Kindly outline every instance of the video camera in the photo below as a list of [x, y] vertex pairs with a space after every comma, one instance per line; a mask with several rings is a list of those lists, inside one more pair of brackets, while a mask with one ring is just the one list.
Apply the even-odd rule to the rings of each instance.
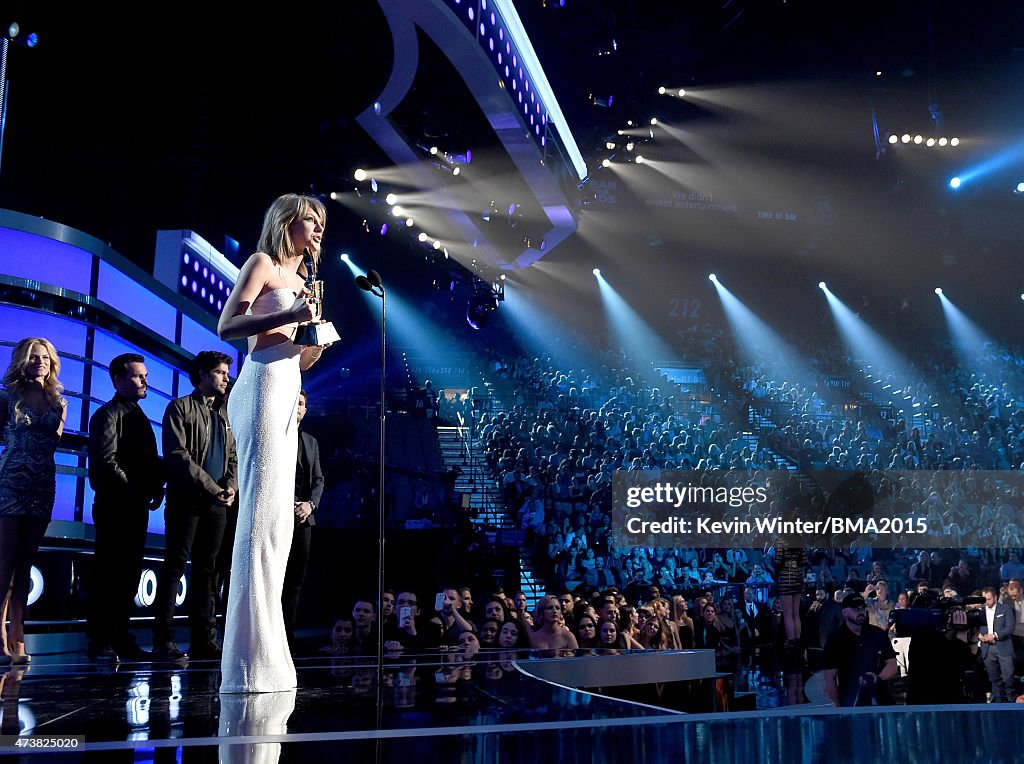
[[[984, 598], [979, 596], [958, 596], [937, 600], [928, 607], [916, 607], [891, 611], [897, 637], [910, 636], [921, 628], [944, 632], [949, 630], [962, 631], [980, 627], [985, 624], [984, 610], [971, 606], [984, 604]], [[956, 623], [953, 614], [958, 612], [966, 613], [965, 623]]]

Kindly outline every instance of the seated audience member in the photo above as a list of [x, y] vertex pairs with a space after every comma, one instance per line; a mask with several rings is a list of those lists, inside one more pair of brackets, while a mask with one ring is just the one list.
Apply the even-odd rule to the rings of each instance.
[[468, 586], [463, 586], [458, 588], [460, 598], [459, 613], [468, 620], [474, 618], [472, 613], [473, 609], [473, 602], [471, 590]]
[[598, 635], [598, 624], [596, 619], [588, 613], [585, 612], [580, 614], [576, 621], [574, 633], [577, 639], [578, 647], [582, 649], [589, 649], [597, 647], [599, 642]]
[[352, 619], [355, 626], [352, 637], [352, 653], [365, 655], [377, 653], [377, 634], [376, 609], [374, 604], [367, 599], [360, 599], [355, 602], [352, 611]]
[[538, 625], [533, 631], [529, 632], [530, 643], [532, 648], [550, 651], [572, 650], [578, 647], [575, 637], [570, 630], [565, 627], [560, 605], [557, 598], [552, 595], [546, 595], [537, 603], [537, 613], [535, 619]]
[[519, 623], [515, 618], [501, 625], [498, 635], [498, 646], [503, 649], [516, 649], [529, 647], [529, 640], [527, 634], [525, 625]]
[[669, 622], [656, 614], [644, 620], [637, 638], [638, 643], [645, 649], [663, 650], [670, 649], [677, 649], [671, 630]]
[[675, 623], [681, 649], [692, 649], [694, 646], [694, 622], [688, 615], [688, 605], [686, 599], [683, 595], [673, 595], [671, 602], [671, 619]]
[[772, 583], [772, 579], [761, 564], [755, 564], [752, 569], [750, 576], [747, 576], [746, 583], [751, 584], [755, 584]]
[[431, 622], [441, 626], [441, 644], [457, 646], [459, 635], [466, 631], [474, 631], [473, 625], [463, 617], [458, 611], [460, 596], [457, 589], [450, 587], [443, 590], [442, 610], [436, 612]]
[[479, 641], [480, 647], [485, 649], [497, 647], [499, 630], [501, 626], [498, 621], [491, 619], [487, 619], [480, 624], [479, 629]]
[[420, 612], [418, 596], [413, 592], [405, 590], [397, 592], [395, 617], [384, 626], [385, 649], [393, 651], [400, 648], [410, 652], [418, 652], [439, 647], [441, 643], [441, 629], [439, 625], [422, 616]]
[[888, 629], [889, 627], [890, 614], [894, 608], [894, 604], [888, 598], [888, 582], [881, 580], [875, 584], [874, 597], [869, 596], [866, 601], [868, 605], [868, 611], [869, 623], [879, 628]]
[[512, 619], [512, 615], [506, 603], [502, 597], [495, 595], [490, 595], [484, 600], [481, 612], [481, 623], [485, 620], [493, 620], [500, 624]]
[[917, 582], [915, 594], [910, 598], [909, 605], [913, 608], [928, 608], [933, 606], [937, 600], [935, 593], [931, 589], [927, 580], [921, 580]]
[[644, 649], [642, 645], [634, 639], [625, 634], [619, 630], [618, 626], [614, 621], [606, 620], [600, 624], [600, 630], [598, 640], [598, 649], [603, 654], [613, 654], [619, 650], [634, 649]]
[[463, 658], [471, 658], [479, 653], [481, 645], [476, 634], [471, 631], [465, 631], [460, 634], [456, 644]]
[[320, 648], [319, 652], [335, 656], [347, 655], [352, 652], [352, 639], [355, 627], [353, 620], [350, 616], [342, 616], [335, 619], [330, 634], [330, 644]]

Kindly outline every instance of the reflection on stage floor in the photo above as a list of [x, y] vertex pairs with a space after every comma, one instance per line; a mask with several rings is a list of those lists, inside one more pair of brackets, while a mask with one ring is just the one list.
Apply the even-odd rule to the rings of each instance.
[[[7, 670], [2, 679], [3, 735], [84, 736], [85, 746], [59, 755], [61, 760], [130, 761], [438, 761], [511, 762], [556, 758], [560, 763], [616, 760], [643, 751], [646, 761], [664, 761], [688, 751], [683, 760], [815, 761], [831, 750], [842, 750], [842, 761], [876, 761], [883, 750], [887, 761], [926, 760], [953, 734], [958, 746], [981, 746], [990, 761], [994, 744], [1013, 754], [1024, 747], [1024, 727], [1014, 706], [950, 707], [909, 711], [903, 708], [844, 711], [808, 702], [802, 676], [788, 679], [782, 670], [748, 667], [728, 676], [651, 683], [646, 688], [644, 660], [661, 676], [671, 662], [678, 677], [694, 670], [693, 652], [544, 659], [530, 651], [410, 656], [386, 660], [380, 683], [374, 658], [316, 656], [298, 659], [299, 689], [290, 693], [220, 696], [218, 663], [93, 665], [80, 655], [38, 656], [30, 667]], [[629, 674], [642, 681], [632, 686], [622, 678]], [[8, 746], [1, 754], [24, 753]], [[596, 676], [609, 686], [595, 686]]]

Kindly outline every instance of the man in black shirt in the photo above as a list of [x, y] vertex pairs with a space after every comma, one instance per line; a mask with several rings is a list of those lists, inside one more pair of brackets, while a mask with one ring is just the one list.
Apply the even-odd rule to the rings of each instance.
[[134, 661], [149, 659], [150, 655], [139, 648], [129, 628], [132, 603], [139, 586], [150, 511], [157, 509], [163, 500], [163, 474], [153, 429], [147, 416], [140, 406], [148, 391], [148, 373], [143, 356], [129, 353], [116, 356], [109, 365], [109, 374], [115, 389], [115, 397], [97, 409], [90, 419], [88, 472], [90, 484], [95, 493], [93, 511], [95, 538], [92, 575], [88, 593], [88, 656], [93, 660], [104, 658]]
[[895, 652], [885, 631], [868, 623], [865, 599], [860, 594], [850, 593], [842, 601], [844, 622], [826, 642], [823, 659], [825, 692], [833, 702], [841, 706], [872, 705], [877, 703], [881, 683], [895, 676], [898, 671]]
[[219, 659], [212, 578], [226, 523], [226, 513], [235, 496], [237, 483], [237, 463], [235, 445], [223, 403], [228, 381], [231, 356], [215, 351], [202, 351], [195, 356], [190, 379], [195, 388], [191, 394], [172, 401], [165, 410], [162, 431], [163, 450], [168, 479], [165, 519], [165, 557], [160, 571], [154, 607], [154, 653], [156, 657], [176, 661], [186, 657], [173, 641], [175, 603], [179, 580], [191, 554], [191, 574], [186, 595], [188, 605], [190, 633], [190, 657], [195, 660]]

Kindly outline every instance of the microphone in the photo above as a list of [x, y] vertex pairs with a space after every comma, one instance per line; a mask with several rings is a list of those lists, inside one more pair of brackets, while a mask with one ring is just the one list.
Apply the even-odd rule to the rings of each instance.
[[382, 281], [379, 273], [374, 270], [369, 270], [366, 275], [368, 281], [373, 287], [382, 288]]
[[358, 287], [363, 290], [369, 292], [371, 291], [371, 282], [366, 276], [360, 275], [355, 278], [355, 282]]

